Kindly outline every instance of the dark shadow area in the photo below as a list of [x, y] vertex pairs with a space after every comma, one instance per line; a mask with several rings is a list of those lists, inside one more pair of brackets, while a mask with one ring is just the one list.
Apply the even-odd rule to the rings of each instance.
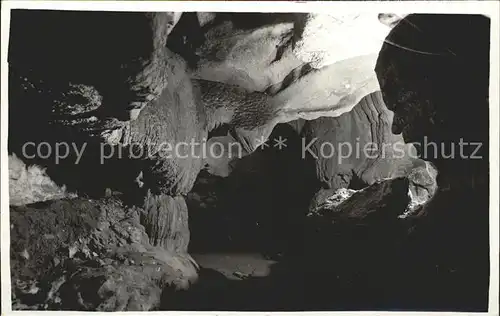
[[[106, 188], [116, 188], [126, 196], [136, 196], [140, 193], [123, 184], [132, 183], [141, 167], [136, 160], [126, 158], [131, 149], [122, 147], [122, 158], [113, 157], [101, 164], [102, 153], [107, 156], [112, 150], [111, 146], [103, 146], [101, 138], [95, 136], [105, 129], [119, 128], [119, 119], [125, 110], [130, 91], [125, 79], [135, 65], [130, 64], [124, 67], [126, 61], [146, 58], [152, 49], [151, 36], [146, 36], [150, 30], [147, 19], [139, 14], [123, 12], [71, 11], [35, 10], [12, 10], [11, 17], [9, 52], [9, 123], [8, 151], [28, 164], [37, 164], [46, 167], [48, 175], [58, 184], [65, 185], [69, 191], [85, 194], [94, 197], [102, 197]], [[68, 157], [55, 161], [57, 143], [61, 143], [60, 154], [64, 154], [67, 149], [64, 144], [69, 145]], [[125, 38], [133, 35], [138, 35], [139, 45], [128, 46]], [[102, 104], [91, 104], [91, 97], [102, 98]], [[98, 93], [94, 95], [82, 93], [81, 87]], [[93, 125], [92, 119], [104, 123]], [[78, 160], [78, 152], [85, 152]], [[41, 154], [35, 154], [38, 146]], [[60, 104], [59, 109], [53, 104]], [[68, 104], [75, 105], [71, 109]]]
[[[299, 280], [295, 280], [288, 286], [284, 286], [284, 279], [277, 280], [275, 276], [279, 274], [279, 271], [273, 269], [272, 273], [273, 277], [254, 277], [244, 280], [230, 280], [220, 273], [214, 270], [208, 269], [202, 269], [199, 273], [199, 281], [195, 284], [187, 291], [178, 292], [164, 291], [164, 301], [172, 302], [160, 307], [163, 309], [184, 311], [189, 310], [212, 311], [220, 310], [231, 311], [302, 310], [302, 304], [304, 289], [301, 285]], [[196, 307], [192, 306], [193, 302], [195, 302]]]
[[141, 62], [148, 59], [153, 49], [153, 38], [148, 20], [145, 15], [132, 12], [78, 11], [42, 10], [29, 10], [20, 9], [11, 11], [11, 21], [8, 58], [9, 65], [14, 65], [22, 75], [42, 79], [52, 85], [53, 78], [60, 84], [69, 82], [94, 86], [104, 97], [106, 106], [99, 113], [105, 117], [122, 115], [129, 100], [134, 95], [126, 78], [141, 67]]
[[279, 254], [296, 252], [302, 248], [301, 243], [304, 227], [303, 219], [307, 211], [309, 201], [320, 185], [315, 178], [314, 167], [309, 160], [301, 159], [301, 139], [296, 131], [288, 124], [279, 124], [272, 132], [270, 140], [279, 138], [286, 139], [286, 147], [279, 150], [271, 140], [269, 146], [261, 149], [235, 162], [235, 168], [228, 178], [213, 176], [205, 172], [200, 173], [197, 182], [188, 197], [187, 201], [190, 212], [190, 225], [191, 237], [189, 249], [191, 253], [222, 252], [258, 252], [271, 256]]

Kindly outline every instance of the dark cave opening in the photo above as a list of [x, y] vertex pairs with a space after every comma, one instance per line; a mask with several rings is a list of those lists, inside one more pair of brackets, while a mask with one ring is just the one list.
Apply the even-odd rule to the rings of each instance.
[[[303, 230], [300, 226], [307, 212], [308, 204], [319, 185], [315, 178], [313, 161], [301, 158], [300, 135], [290, 124], [278, 124], [270, 136], [269, 146], [257, 150], [251, 154], [235, 161], [235, 170], [226, 178], [211, 175], [205, 171], [201, 172], [193, 189], [188, 195], [187, 200], [189, 211], [191, 237], [189, 249], [191, 253], [220, 252], [255, 252], [272, 257], [286, 253], [292, 253], [300, 248], [297, 243]], [[272, 140], [279, 137], [287, 140], [287, 147], [280, 150], [273, 146]], [[217, 136], [227, 134], [227, 126], [221, 126], [210, 135]]]

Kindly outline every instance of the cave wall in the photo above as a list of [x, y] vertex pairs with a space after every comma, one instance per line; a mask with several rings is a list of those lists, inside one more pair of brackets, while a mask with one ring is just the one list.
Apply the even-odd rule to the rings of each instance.
[[327, 187], [335, 189], [343, 187], [348, 187], [353, 177], [357, 178], [367, 185], [383, 179], [404, 176], [412, 166], [412, 158], [411, 154], [414, 149], [411, 144], [405, 144], [401, 135], [395, 135], [391, 133], [392, 114], [385, 106], [380, 92], [375, 92], [365, 97], [349, 112], [335, 118], [322, 118], [304, 123], [302, 131], [306, 145], [311, 144], [309, 153], [311, 157], [318, 157], [315, 162], [318, 177]]

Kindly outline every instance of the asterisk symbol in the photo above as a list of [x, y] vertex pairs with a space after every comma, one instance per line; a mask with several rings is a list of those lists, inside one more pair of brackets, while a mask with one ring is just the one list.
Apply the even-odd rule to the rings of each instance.
[[255, 139], [256, 143], [256, 148], [257, 148], [261, 147], [259, 148], [263, 149], [267, 146], [268, 146], [270, 145], [266, 144], [267, 140], [264, 136], [261, 136], [260, 139]]
[[287, 139], [286, 138], [282, 138], [282, 136], [279, 136], [278, 139], [274, 139], [275, 143], [274, 147], [278, 147], [280, 151], [283, 147], [287, 147], [286, 143]]

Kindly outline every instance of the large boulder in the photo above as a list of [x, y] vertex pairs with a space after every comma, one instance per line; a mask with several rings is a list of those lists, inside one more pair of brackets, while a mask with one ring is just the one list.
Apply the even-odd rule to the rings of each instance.
[[11, 207], [11, 265], [13, 309], [85, 310], [112, 311], [139, 310], [153, 310], [159, 307], [161, 294], [165, 288], [171, 286], [184, 289], [197, 279], [197, 268], [193, 260], [185, 253], [169, 251], [162, 247], [156, 247], [149, 243], [149, 239], [141, 219], [145, 215], [143, 210], [135, 207], [128, 208], [114, 198], [97, 200], [90, 200], [78, 198], [73, 200], [62, 200], [26, 206]]

